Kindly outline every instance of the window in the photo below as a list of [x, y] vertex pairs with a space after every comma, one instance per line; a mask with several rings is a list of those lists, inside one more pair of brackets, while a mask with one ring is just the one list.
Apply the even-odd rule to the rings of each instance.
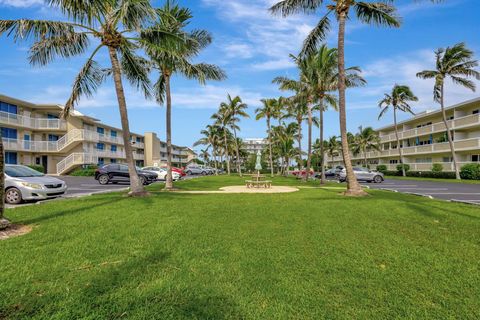
[[16, 129], [6, 128], [2, 127], [1, 130], [1, 134], [3, 138], [10, 139], [17, 139], [17, 131]]
[[110, 134], [111, 132], [111, 137], [117, 137], [117, 131], [111, 130], [111, 131]]
[[398, 160], [394, 159], [393, 160], [389, 160], [389, 163], [392, 164], [397, 164], [398, 162]]
[[0, 101], [0, 110], [1, 112], [5, 112], [10, 113], [17, 114], [18, 110], [17, 106], [15, 105], [14, 105]]
[[47, 114], [47, 118], [50, 119], [58, 119], [60, 118], [56, 115], [51, 114]]
[[111, 145], [111, 151], [113, 152], [117, 152], [117, 146], [115, 145]]
[[110, 159], [110, 162], [113, 163], [117, 163], [117, 159]]
[[105, 144], [101, 143], [97, 143], [97, 150], [105, 150]]
[[479, 114], [480, 113], [480, 109], [475, 109], [477, 110], [473, 110], [472, 113], [473, 114]]
[[97, 133], [101, 134], [102, 136], [104, 134], [105, 130], [105, 129], [101, 127], [97, 127]]
[[480, 162], [480, 155], [472, 155], [471, 157], [471, 161], [474, 162]]
[[142, 138], [141, 137], [137, 137], [136, 140], [137, 143], [142, 143]]
[[57, 135], [49, 134], [48, 137], [48, 141], [57, 141], [59, 140], [59, 136]]
[[451, 157], [443, 157], [442, 160], [443, 163], [448, 163], [453, 162], [453, 158]]
[[98, 164], [99, 166], [103, 166], [105, 161], [104, 158], [98, 158]]
[[15, 152], [5, 152], [5, 163], [8, 164], [17, 164], [17, 153]]

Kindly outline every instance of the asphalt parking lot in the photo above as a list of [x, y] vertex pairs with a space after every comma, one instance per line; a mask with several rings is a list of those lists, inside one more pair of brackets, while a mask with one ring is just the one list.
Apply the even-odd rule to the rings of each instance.
[[383, 183], [379, 184], [369, 183], [364, 183], [373, 189], [380, 189], [406, 193], [410, 193], [443, 200], [464, 202], [466, 203], [480, 205], [480, 184], [472, 184], [436, 181], [404, 180], [390, 179], [386, 179]]

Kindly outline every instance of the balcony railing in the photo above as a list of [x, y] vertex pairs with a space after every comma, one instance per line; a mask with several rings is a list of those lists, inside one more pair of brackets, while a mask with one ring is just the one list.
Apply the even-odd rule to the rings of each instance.
[[[408, 164], [410, 168], [409, 170], [412, 171], [431, 171], [433, 163], [405, 163]], [[453, 163], [451, 162], [437, 162], [435, 163], [440, 163], [443, 167], [444, 172], [445, 171], [454, 171]], [[398, 170], [397, 169], [398, 164], [380, 164], [387, 166], [387, 170], [394, 171]], [[457, 162], [458, 166], [460, 167], [464, 165], [470, 163], [468, 162]], [[375, 168], [375, 165], [371, 166]]]
[[[418, 128], [411, 129], [403, 131], [399, 130], [399, 139], [406, 139], [436, 133], [440, 133], [446, 131], [446, 128], [443, 122], [439, 122], [431, 125]], [[453, 120], [449, 120], [448, 122], [450, 129], [458, 129], [462, 128], [476, 125], [480, 125], [480, 114], [475, 114], [458, 118]], [[386, 135], [380, 136], [381, 142], [384, 143], [392, 141], [396, 141], [396, 137], [394, 132]]]
[[[428, 145], [417, 146], [402, 148], [403, 155], [406, 156], [421, 154], [439, 153], [451, 151], [448, 142], [443, 143], [436, 143]], [[471, 139], [467, 139], [454, 141], [455, 148], [457, 151], [466, 150], [475, 150], [480, 149], [480, 138], [473, 138]], [[391, 150], [371, 151], [366, 153], [367, 160], [368, 159], [386, 157], [398, 157], [399, 153], [398, 149], [389, 149]], [[351, 160], [361, 160], [365, 158], [364, 153], [355, 155], [351, 155]], [[333, 159], [334, 162], [343, 161], [342, 156], [338, 156]], [[327, 160], [331, 160], [330, 156]]]
[[59, 119], [36, 118], [28, 117], [21, 115], [0, 111], [0, 123], [15, 126], [19, 126], [32, 129], [45, 130], [67, 130], [67, 125], [66, 121]]

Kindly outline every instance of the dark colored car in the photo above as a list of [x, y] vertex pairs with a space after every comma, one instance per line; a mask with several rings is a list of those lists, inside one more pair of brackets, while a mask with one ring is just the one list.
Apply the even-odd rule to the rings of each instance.
[[[325, 171], [325, 177], [328, 178], [335, 178], [336, 176], [336, 171], [338, 171], [334, 168], [326, 170]], [[321, 172], [320, 172], [315, 175], [315, 176], [317, 179], [321, 179]]]
[[[130, 182], [128, 166], [121, 164], [109, 164], [101, 167], [96, 170], [95, 174], [95, 178], [101, 185], [105, 185], [109, 183], [116, 183], [123, 182], [128, 183]], [[137, 167], [137, 171], [140, 181], [145, 185], [151, 184], [157, 180], [157, 176], [155, 173], [144, 171]]]

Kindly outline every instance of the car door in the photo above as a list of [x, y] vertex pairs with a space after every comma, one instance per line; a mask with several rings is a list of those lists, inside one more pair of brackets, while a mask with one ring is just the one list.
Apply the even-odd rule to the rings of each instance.
[[119, 165], [118, 178], [119, 181], [125, 182], [129, 182], [130, 180], [128, 166], [126, 165]]
[[358, 167], [354, 167], [353, 170], [357, 179], [358, 180], [365, 181], [366, 179], [366, 175], [364, 170], [363, 169], [363, 168]]

